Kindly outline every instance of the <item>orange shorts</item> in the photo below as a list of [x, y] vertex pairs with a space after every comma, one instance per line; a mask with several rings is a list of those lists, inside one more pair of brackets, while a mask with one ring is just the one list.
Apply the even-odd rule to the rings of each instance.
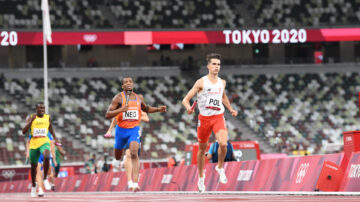
[[198, 125], [197, 129], [198, 141], [200, 143], [204, 143], [208, 142], [210, 136], [212, 131], [214, 132], [214, 134], [218, 133], [221, 129], [226, 130], [227, 130], [225, 122], [224, 115], [222, 114], [210, 116], [203, 116], [199, 114], [198, 119]]

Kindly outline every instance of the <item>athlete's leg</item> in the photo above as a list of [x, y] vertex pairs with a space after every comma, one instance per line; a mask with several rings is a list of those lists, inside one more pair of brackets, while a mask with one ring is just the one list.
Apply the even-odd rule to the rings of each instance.
[[37, 172], [36, 179], [38, 186], [38, 195], [39, 197], [43, 197], [44, 195], [44, 185], [42, 177], [42, 174], [41, 169], [42, 165], [39, 161], [37, 168]]
[[[124, 147], [126, 144], [128, 139], [127, 130], [119, 127], [116, 124], [115, 131], [115, 136], [114, 153], [116, 161], [118, 161], [122, 160], [121, 159], [123, 155], [124, 151]], [[120, 162], [119, 162], [119, 166], [120, 164]]]
[[125, 163], [124, 168], [125, 166], [125, 171], [127, 178], [128, 183], [128, 187], [131, 188], [133, 183], [132, 166], [132, 162], [131, 158], [130, 149], [126, 149], [125, 154]]
[[138, 183], [139, 167], [139, 159], [138, 154], [139, 146], [139, 142], [135, 141], [132, 141], [130, 144], [130, 150], [131, 164], [132, 168], [133, 180], [134, 183]]
[[219, 142], [218, 153], [218, 168], [223, 168], [224, 161], [227, 151], [227, 143], [228, 135], [227, 130], [223, 130], [223, 129], [216, 133], [216, 137], [218, 144]]
[[43, 179], [46, 180], [47, 178], [48, 173], [49, 171], [48, 172], [50, 165], [49, 167], [50, 162], [49, 164], [50, 160], [50, 150], [46, 149], [43, 152], [44, 161], [43, 163], [44, 175]]
[[119, 161], [122, 159], [123, 154], [124, 150], [122, 149], [114, 149], [114, 151], [115, 159]]
[[218, 164], [215, 168], [215, 169], [219, 175], [219, 179], [220, 183], [226, 184], [227, 183], [227, 179], [224, 168], [223, 168], [225, 156], [226, 156], [227, 148], [227, 141], [228, 135], [224, 119], [223, 120], [222, 118], [223, 122], [222, 124], [220, 119], [214, 127], [215, 128], [214, 132], [216, 133], [216, 138], [219, 144], [218, 153]]
[[55, 185], [54, 187], [55, 182], [54, 171], [54, 161], [53, 163], [54, 159], [52, 158], [50, 158], [50, 164], [51, 164], [48, 172], [49, 180], [51, 187], [51, 188], [54, 192], [55, 189]]
[[39, 149], [30, 149], [29, 154], [30, 161], [31, 167], [31, 173], [32, 187], [35, 188], [36, 186], [36, 181], [37, 167], [40, 154], [40, 153]]
[[199, 143], [199, 149], [197, 153], [197, 163], [199, 175], [202, 179], [204, 176], [203, 170], [204, 168], [205, 161], [205, 157], [206, 149], [208, 144], [207, 142], [205, 143]]
[[52, 168], [51, 163], [52, 159], [50, 157], [49, 162], [49, 167], [47, 175], [49, 179], [48, 178], [49, 182], [52, 182], [53, 178], [52, 173]]
[[37, 163], [35, 164], [31, 164], [31, 175], [32, 183], [32, 187], [35, 187], [36, 185], [36, 179], [37, 167]]
[[36, 182], [36, 184], [37, 182], [39, 189], [40, 187], [44, 189], [42, 174], [41, 170], [42, 164], [40, 163], [38, 163], [37, 166]]
[[201, 117], [200, 114], [198, 119], [197, 136], [199, 137], [197, 137], [199, 145], [199, 149], [197, 153], [197, 164], [198, 168], [199, 178], [204, 178], [204, 174], [203, 172], [205, 161], [205, 155], [208, 143], [209, 138], [211, 134], [211, 120], [210, 122], [208, 118]]
[[61, 165], [60, 164], [59, 162], [55, 168], [55, 178], [57, 178], [60, 170]]

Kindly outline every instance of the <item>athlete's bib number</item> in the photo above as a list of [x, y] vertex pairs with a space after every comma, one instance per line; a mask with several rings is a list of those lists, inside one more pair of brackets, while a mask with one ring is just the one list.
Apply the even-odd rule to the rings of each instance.
[[137, 121], [139, 119], [139, 115], [138, 110], [129, 110], [125, 112], [123, 112], [123, 120], [130, 121]]
[[218, 111], [221, 110], [220, 104], [220, 100], [212, 98], [207, 98], [206, 103], [206, 107], [207, 109], [216, 110]]
[[44, 137], [47, 135], [46, 131], [47, 133], [47, 129], [45, 128], [34, 128], [33, 135], [33, 137]]

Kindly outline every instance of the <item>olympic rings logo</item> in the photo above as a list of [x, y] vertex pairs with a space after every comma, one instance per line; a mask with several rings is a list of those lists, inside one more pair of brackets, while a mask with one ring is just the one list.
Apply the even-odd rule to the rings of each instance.
[[10, 179], [14, 177], [16, 173], [16, 171], [14, 170], [2, 170], [2, 173], [1, 173], [4, 178], [6, 179]]
[[97, 39], [97, 35], [95, 34], [85, 34], [84, 36], [83, 34], [83, 39], [87, 42], [91, 43], [96, 41]]

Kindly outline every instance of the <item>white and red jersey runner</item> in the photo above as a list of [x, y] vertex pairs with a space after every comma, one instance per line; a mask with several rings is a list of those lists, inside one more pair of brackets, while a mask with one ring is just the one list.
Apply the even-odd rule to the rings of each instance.
[[211, 83], [207, 76], [203, 76], [205, 77], [202, 77], [204, 83], [203, 90], [197, 94], [198, 108], [202, 116], [209, 116], [216, 115], [224, 113], [224, 107], [222, 102], [222, 98], [224, 91], [224, 85], [221, 78], [219, 76], [216, 84]]

